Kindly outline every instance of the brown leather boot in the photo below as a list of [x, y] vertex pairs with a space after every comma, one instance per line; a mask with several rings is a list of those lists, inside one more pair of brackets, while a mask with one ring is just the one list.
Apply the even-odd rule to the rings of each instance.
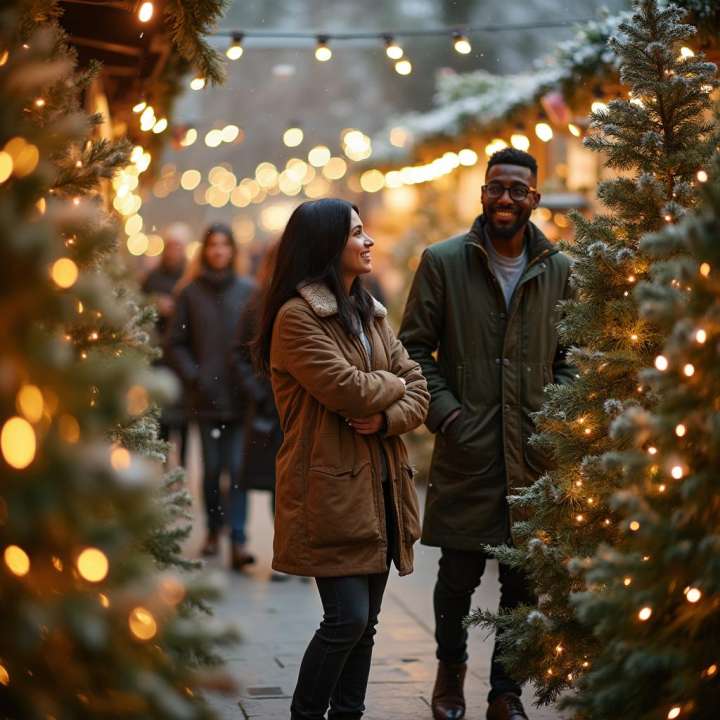
[[463, 688], [467, 667], [466, 663], [452, 664], [440, 661], [438, 665], [437, 674], [432, 696], [432, 711], [434, 720], [459, 720], [464, 717], [466, 708]]
[[240, 571], [247, 565], [255, 563], [255, 557], [250, 553], [249, 553], [244, 545], [233, 543], [231, 550], [231, 568], [236, 571]]
[[487, 711], [487, 720], [529, 720], [521, 702], [520, 697], [512, 693], [504, 693], [493, 700], [490, 704]]

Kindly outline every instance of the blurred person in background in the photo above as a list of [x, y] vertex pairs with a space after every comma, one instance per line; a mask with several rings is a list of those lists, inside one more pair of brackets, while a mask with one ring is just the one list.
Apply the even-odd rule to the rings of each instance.
[[218, 554], [219, 534], [225, 522], [219, 479], [224, 469], [230, 480], [229, 508], [231, 535], [231, 567], [238, 571], [255, 560], [246, 548], [247, 494], [241, 483], [244, 448], [244, 422], [248, 400], [233, 368], [232, 349], [238, 321], [255, 289], [253, 281], [239, 275], [237, 268], [239, 260], [237, 247], [231, 229], [224, 224], [212, 224], [205, 233], [201, 245], [178, 284], [175, 314], [170, 323], [166, 340], [168, 359], [185, 383], [191, 418], [197, 421], [201, 436], [203, 471], [203, 495], [207, 534], [202, 552], [205, 557]]
[[[267, 491], [271, 493], [271, 505], [273, 513], [275, 509], [275, 461], [282, 442], [283, 436], [269, 378], [256, 372], [252, 362], [249, 345], [258, 332], [260, 305], [271, 279], [277, 255], [278, 243], [273, 243], [261, 257], [256, 277], [258, 287], [241, 316], [236, 333], [233, 357], [237, 380], [244, 389], [248, 399], [248, 412], [245, 424], [245, 454], [242, 472], [242, 486], [247, 490]], [[273, 571], [271, 577], [274, 582], [289, 579], [288, 575]]]
[[[175, 298], [173, 292], [185, 269], [187, 247], [191, 238], [190, 228], [186, 224], [178, 222], [168, 226], [163, 233], [164, 248], [158, 264], [147, 275], [141, 285], [142, 291], [154, 305], [158, 315], [155, 327], [157, 344], [161, 344], [166, 333], [169, 321], [175, 309]], [[160, 437], [167, 442], [177, 431], [179, 460], [181, 465], [186, 465], [187, 423], [182, 397], [176, 402], [162, 408], [160, 423]], [[169, 368], [167, 358], [163, 357], [153, 362], [155, 366]]]

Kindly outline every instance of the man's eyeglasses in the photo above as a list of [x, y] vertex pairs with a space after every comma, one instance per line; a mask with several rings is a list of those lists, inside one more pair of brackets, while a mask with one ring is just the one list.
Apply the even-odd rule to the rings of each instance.
[[502, 197], [507, 189], [511, 200], [521, 202], [527, 199], [528, 195], [532, 192], [536, 192], [537, 189], [520, 183], [507, 187], [498, 182], [491, 182], [482, 188], [490, 199], [498, 199]]

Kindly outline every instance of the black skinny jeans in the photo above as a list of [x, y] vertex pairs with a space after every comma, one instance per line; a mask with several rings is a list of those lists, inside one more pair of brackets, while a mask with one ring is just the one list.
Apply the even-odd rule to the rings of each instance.
[[[434, 592], [434, 609], [436, 626], [437, 658], [441, 661], [454, 664], [466, 663], [468, 631], [463, 627], [463, 619], [469, 614], [472, 594], [479, 585], [486, 566], [487, 555], [480, 551], [470, 551], [442, 548], [437, 580]], [[522, 604], [535, 605], [537, 601], [523, 573], [500, 562], [499, 575], [501, 588], [500, 609], [510, 609]], [[496, 638], [491, 665], [489, 703], [500, 694], [508, 693], [521, 694], [521, 685], [513, 680], [497, 657], [498, 645]]]
[[[328, 720], [355, 720], [362, 718], [378, 618], [389, 572], [358, 576], [315, 578], [323, 606], [324, 616], [303, 657], [291, 707], [291, 720], [322, 720], [329, 705]], [[396, 539], [395, 522], [389, 484], [384, 482], [386, 520], [389, 544], [388, 568]]]

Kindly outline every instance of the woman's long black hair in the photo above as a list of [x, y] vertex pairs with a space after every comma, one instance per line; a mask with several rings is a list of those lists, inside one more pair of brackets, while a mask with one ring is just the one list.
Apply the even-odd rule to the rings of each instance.
[[266, 374], [269, 370], [270, 348], [274, 322], [280, 308], [291, 298], [297, 295], [298, 286], [306, 283], [320, 282], [326, 285], [337, 299], [339, 320], [349, 335], [358, 335], [360, 331], [356, 318], [358, 313], [364, 326], [369, 326], [373, 315], [373, 301], [358, 279], [354, 280], [349, 296], [343, 285], [340, 269], [341, 256], [349, 237], [352, 210], [358, 211], [357, 207], [344, 200], [331, 198], [303, 202], [292, 214], [280, 239], [272, 278], [261, 304], [259, 332], [251, 346], [255, 367]]

